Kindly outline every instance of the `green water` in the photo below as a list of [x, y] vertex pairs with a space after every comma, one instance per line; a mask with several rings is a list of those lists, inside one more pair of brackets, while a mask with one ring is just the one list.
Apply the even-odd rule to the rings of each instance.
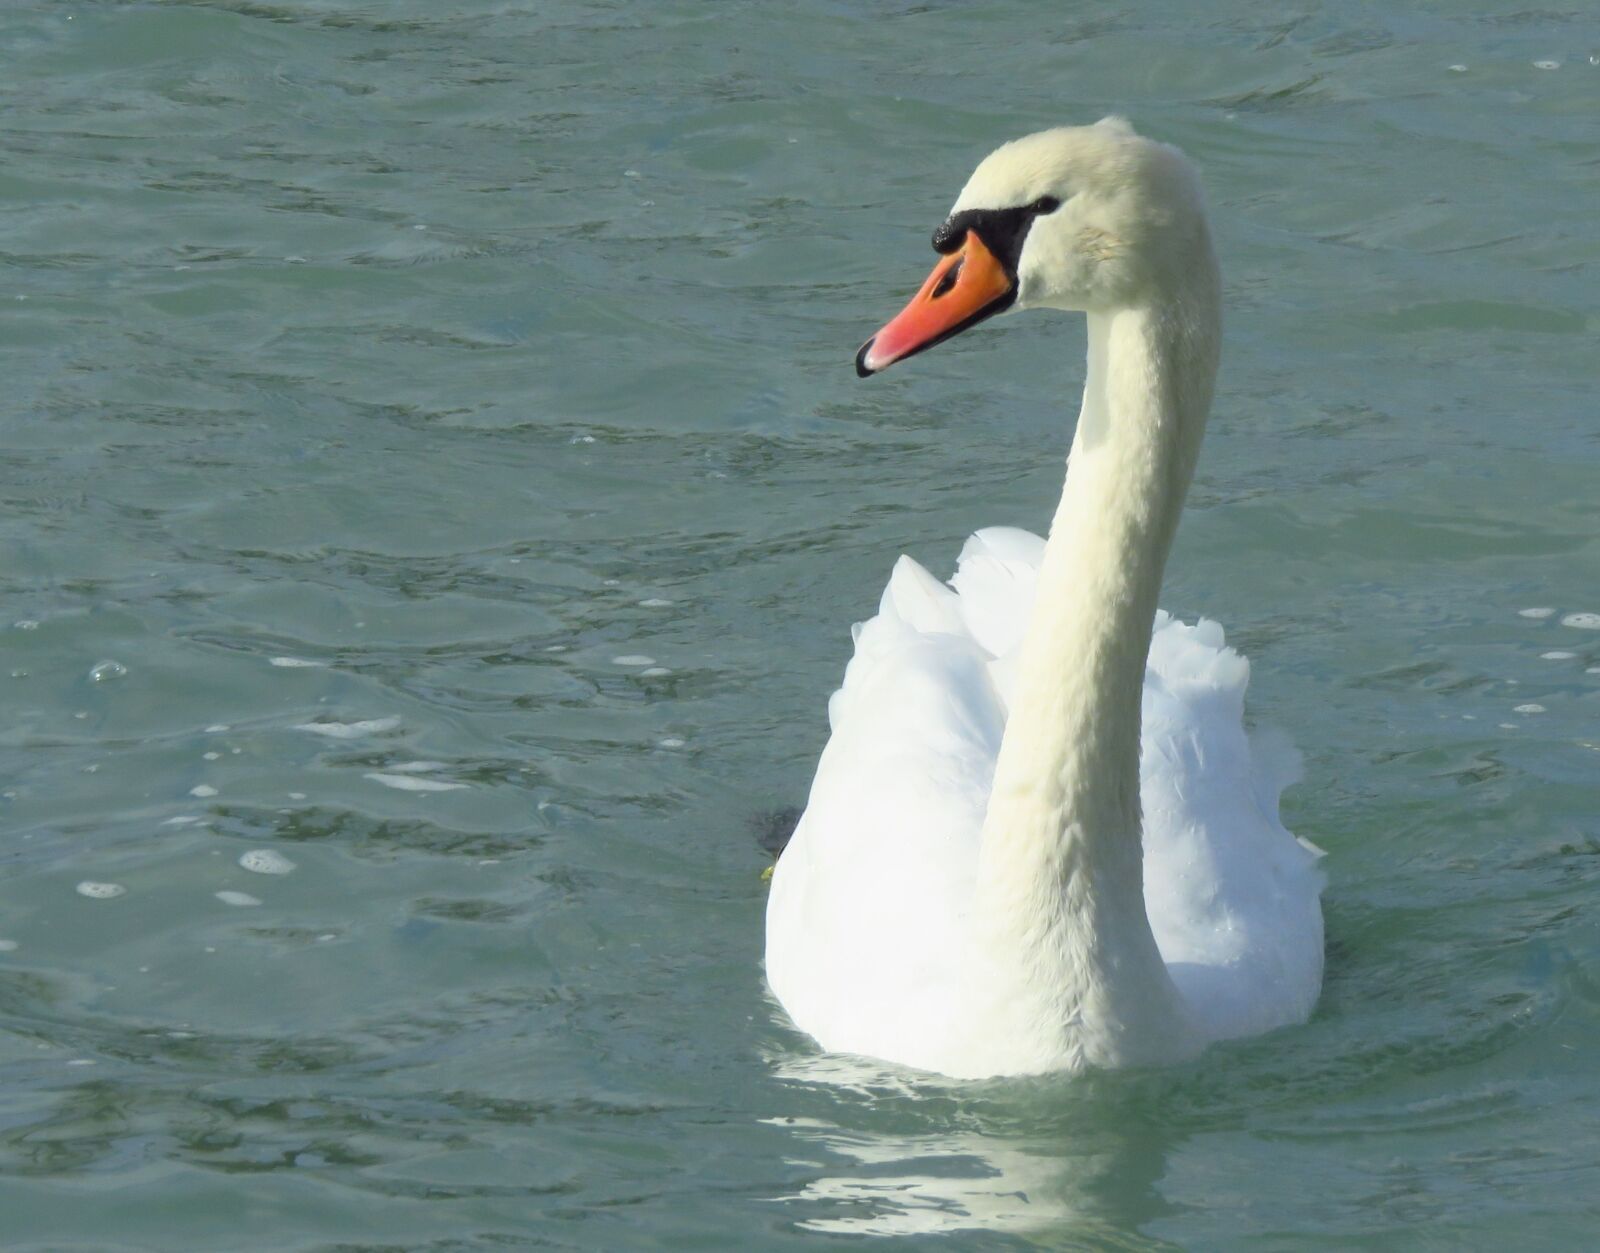
[[[8, 1250], [779, 1249], [898, 1234], [904, 1247], [979, 1249], [1566, 1249], [1592, 1245], [1600, 1193], [1600, 631], [1600, 601], [1595, 383], [1600, 16], [1496, 4], [1179, 5], [260, 0], [178, 3], [8, 2], [0, 13], [0, 775], [0, 1244]], [[751, 817], [802, 801], [850, 634], [902, 550], [944, 573], [971, 528], [1046, 522], [1081, 376], [1082, 326], [1051, 315], [1002, 320], [868, 384], [853, 378], [851, 354], [927, 271], [927, 238], [977, 158], [1005, 137], [1114, 110], [1189, 151], [1206, 172], [1227, 282], [1228, 344], [1216, 411], [1163, 603], [1220, 618], [1254, 661], [1253, 713], [1289, 729], [1308, 759], [1288, 821], [1327, 850], [1328, 984], [1312, 1022], [1163, 1072], [961, 1086], [822, 1058], [778, 1016], [760, 981], [763, 891]]]

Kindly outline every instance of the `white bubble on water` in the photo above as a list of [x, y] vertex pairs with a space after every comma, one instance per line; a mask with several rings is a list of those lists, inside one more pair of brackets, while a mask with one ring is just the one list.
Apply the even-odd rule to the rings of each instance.
[[126, 888], [121, 884], [85, 880], [77, 884], [75, 891], [81, 895], [91, 899], [113, 899], [126, 893]]
[[94, 682], [103, 682], [127, 676], [128, 671], [127, 667], [121, 663], [114, 660], [107, 659], [96, 663], [89, 672], [89, 679]]
[[420, 792], [440, 792], [466, 789], [468, 785], [460, 783], [420, 778], [407, 774], [392, 774], [380, 772], [368, 772], [364, 777], [388, 787], [403, 791]]
[[1525, 714], [1537, 714], [1547, 712], [1545, 705], [1530, 702], [1514, 707], [1514, 712]]
[[335, 739], [352, 739], [393, 730], [400, 725], [401, 719], [397, 716], [360, 720], [346, 723], [335, 721], [304, 723], [295, 725], [292, 729]]
[[444, 768], [444, 763], [436, 761], [418, 760], [394, 764], [386, 768], [390, 773], [424, 773]]
[[287, 875], [296, 868], [296, 863], [274, 850], [268, 849], [249, 850], [240, 856], [238, 863], [242, 868], [253, 873], [269, 875]]
[[672, 606], [674, 602], [669, 599], [657, 597], [642, 599], [639, 603], [642, 607], [653, 608], [659, 608]]
[[210, 761], [220, 760], [221, 754], [215, 751], [209, 751], [201, 755], [203, 760]]
[[218, 789], [211, 785], [201, 784], [190, 789], [189, 795], [198, 798], [209, 798], [218, 795]]
[[228, 732], [232, 728], [226, 724], [213, 724], [205, 728], [205, 733], [211, 734]]
[[657, 666], [653, 666], [645, 669], [640, 672], [642, 677], [658, 677], [670, 675], [672, 672], [670, 668]]
[[1463, 64], [1453, 64], [1448, 67], [1449, 71], [1455, 73], [1465, 73], [1468, 71], [1468, 67]]
[[1566, 615], [1561, 620], [1561, 625], [1572, 628], [1587, 630], [1600, 630], [1600, 613], [1588, 612], [1579, 612]]
[[16, 629], [26, 631], [30, 631], [37, 630], [40, 624], [37, 620], [25, 619], [20, 619], [13, 624]]
[[612, 657], [613, 664], [626, 667], [647, 667], [655, 664], [655, 659], [647, 655], [639, 654], [627, 654]]
[[97, 1063], [94, 1059], [80, 1058], [77, 1058], [67, 1061], [66, 1065], [76, 1067], [84, 1067], [97, 1065]]
[[262, 905], [261, 900], [247, 893], [231, 890], [223, 890], [214, 893], [215, 898], [230, 906], [243, 907], [252, 907]]
[[667, 737], [658, 741], [659, 746], [663, 748], [674, 749], [684, 747], [686, 742], [684, 739], [676, 737]]
[[288, 656], [280, 656], [269, 659], [271, 666], [282, 668], [321, 668], [328, 664], [322, 661]]
[[1558, 60], [1546, 59], [1533, 61], [1534, 68], [1547, 71], [1559, 69], [1561, 64]]
[[294, 800], [305, 800], [307, 797], [307, 793], [294, 791], [287, 794], [289, 799]]
[[1568, 660], [1573, 659], [1578, 655], [1574, 652], [1562, 650], [1551, 650], [1540, 654], [1541, 659], [1548, 660]]
[[1553, 607], [1531, 607], [1518, 610], [1519, 616], [1530, 619], [1539, 620], [1553, 616], [1556, 611]]

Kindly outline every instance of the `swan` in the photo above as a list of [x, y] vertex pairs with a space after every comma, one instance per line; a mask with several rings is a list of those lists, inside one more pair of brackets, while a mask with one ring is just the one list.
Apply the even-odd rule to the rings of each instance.
[[932, 238], [941, 260], [908, 305], [859, 350], [856, 372], [865, 378], [1002, 312], [1042, 307], [1086, 313], [1088, 351], [1083, 400], [1048, 541], [1012, 528], [981, 529], [967, 541], [948, 586], [902, 555], [873, 618], [854, 628], [854, 654], [828, 707], [831, 731], [799, 823], [772, 874], [766, 924], [766, 978], [790, 1020], [829, 1052], [859, 1054], [961, 1079], [1169, 1063], [1193, 1056], [1209, 1043], [1305, 1021], [1319, 996], [1323, 963], [1320, 852], [1281, 826], [1277, 800], [1299, 764], [1288, 742], [1245, 733], [1242, 709], [1249, 666], [1208, 619], [1188, 626], [1157, 610], [1157, 595], [1209, 411], [1220, 346], [1220, 281], [1197, 174], [1183, 154], [1116, 119], [1044, 131], [1004, 144], [981, 162]]

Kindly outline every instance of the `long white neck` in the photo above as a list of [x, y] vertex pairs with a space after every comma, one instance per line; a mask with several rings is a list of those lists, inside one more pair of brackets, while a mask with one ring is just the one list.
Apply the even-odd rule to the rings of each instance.
[[1089, 315], [1087, 380], [1063, 494], [1050, 531], [982, 833], [975, 921], [983, 955], [1003, 982], [1016, 1029], [1047, 1051], [1096, 1065], [1152, 1061], [1183, 1050], [1184, 1012], [1153, 938], [1144, 906], [1139, 754], [1143, 680], [1162, 575], [1202, 437], [1217, 363], [1219, 324], [1216, 271], [1208, 254], [1185, 291], [1159, 305]]

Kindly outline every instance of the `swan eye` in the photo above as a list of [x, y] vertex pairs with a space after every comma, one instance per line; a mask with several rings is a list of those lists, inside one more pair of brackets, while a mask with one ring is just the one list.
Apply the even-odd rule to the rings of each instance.
[[1051, 213], [1061, 206], [1061, 201], [1054, 197], [1044, 196], [1027, 206], [1028, 212], [1035, 215], [1041, 215]]

